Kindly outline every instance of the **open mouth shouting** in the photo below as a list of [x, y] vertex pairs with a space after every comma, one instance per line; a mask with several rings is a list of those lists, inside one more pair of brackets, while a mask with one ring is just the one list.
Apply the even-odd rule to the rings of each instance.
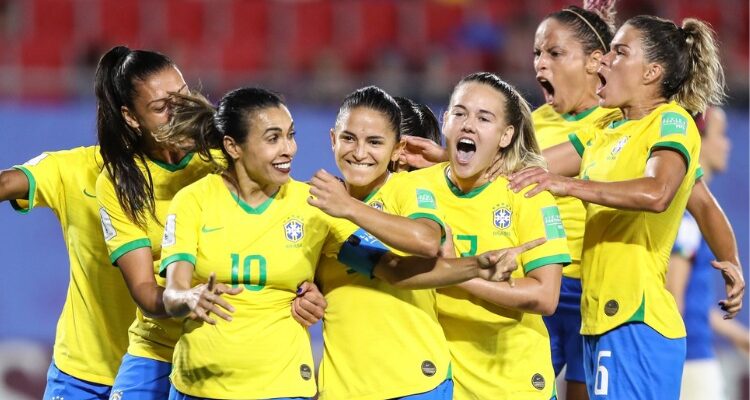
[[596, 94], [600, 96], [602, 95], [602, 91], [603, 91], [605, 87], [607, 82], [606, 78], [600, 69], [597, 73], [598, 77], [599, 77], [600, 83], [597, 88], [596, 90]]
[[554, 97], [555, 91], [554, 87], [550, 81], [543, 77], [537, 75], [537, 79], [543, 91], [545, 102], [547, 104], [552, 105], [554, 101]]
[[458, 141], [456, 145], [456, 150], [457, 160], [458, 164], [468, 164], [471, 159], [476, 151], [476, 145], [475, 141], [471, 138], [467, 137], [461, 137]]

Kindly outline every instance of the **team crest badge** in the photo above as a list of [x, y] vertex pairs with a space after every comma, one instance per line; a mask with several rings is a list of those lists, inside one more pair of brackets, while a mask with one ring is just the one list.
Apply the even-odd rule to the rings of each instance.
[[304, 234], [304, 223], [297, 219], [291, 219], [284, 224], [285, 238], [291, 242], [298, 242], [303, 238]]
[[623, 148], [627, 142], [629, 138], [629, 136], [625, 136], [620, 139], [612, 149], [611, 154], [613, 157], [617, 155]]
[[509, 208], [505, 207], [501, 207], [494, 210], [493, 215], [493, 225], [500, 229], [506, 229], [511, 226], [511, 222], [512, 212]]
[[376, 209], [380, 211], [383, 211], [384, 207], [384, 204], [380, 201], [379, 200], [371, 203], [370, 204], [371, 207]]

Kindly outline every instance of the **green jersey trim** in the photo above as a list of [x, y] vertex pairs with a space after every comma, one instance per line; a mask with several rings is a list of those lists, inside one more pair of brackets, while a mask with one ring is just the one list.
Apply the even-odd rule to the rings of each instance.
[[442, 220], [438, 217], [432, 214], [428, 213], [417, 212], [417, 213], [410, 214], [407, 218], [412, 219], [418, 219], [422, 218], [431, 220], [435, 222], [440, 226], [441, 232], [441, 239], [440, 244], [442, 245], [446, 239], [445, 230], [445, 225]]
[[551, 264], [562, 264], [563, 266], [567, 265], [571, 263], [571, 258], [569, 254], [558, 254], [554, 255], [543, 257], [536, 259], [524, 264], [523, 268], [525, 273], [527, 274], [533, 270], [546, 265]]
[[597, 105], [598, 106], [594, 106], [575, 115], [572, 115], [568, 113], [562, 114], [561, 113], [561, 117], [567, 121], [572, 122], [579, 121], [585, 118], [595, 111], [599, 106]]
[[230, 190], [230, 194], [243, 210], [249, 214], [259, 215], [263, 213], [271, 204], [275, 198], [278, 191], [271, 196], [257, 207], [254, 208], [241, 199], [238, 194], [235, 193]]
[[110, 256], [110, 260], [113, 265], [116, 265], [116, 261], [125, 254], [136, 249], [146, 247], [151, 247], [151, 241], [147, 238], [141, 238], [124, 244], [112, 252]]
[[173, 263], [180, 261], [185, 261], [191, 263], [194, 267], [196, 264], [196, 258], [194, 255], [187, 253], [177, 253], [172, 255], [161, 261], [160, 266], [159, 275], [162, 277], [166, 277], [166, 271], [168, 266]]
[[642, 301], [639, 307], [635, 312], [625, 323], [632, 322], [644, 322], [645, 318], [645, 292], [642, 297]]
[[630, 120], [626, 119], [620, 119], [622, 120], [613, 121], [610, 123], [609, 128], [612, 129], [616, 129], [628, 122], [630, 122]]
[[379, 191], [382, 187], [382, 184], [381, 186], [375, 189], [365, 197], [362, 201], [364, 203], [368, 203]]
[[665, 148], [670, 149], [679, 153], [684, 157], [686, 163], [686, 167], [689, 169], [691, 158], [689, 153], [682, 143], [671, 141], [666, 141], [655, 143], [651, 148], [649, 154], [649, 158], [651, 157], [653, 152], [661, 148]]
[[34, 207], [34, 202], [36, 186], [36, 182], [34, 177], [32, 173], [26, 167], [22, 166], [14, 166], [14, 168], [20, 171], [25, 174], [29, 182], [28, 199], [28, 207], [24, 208], [19, 205], [16, 200], [11, 200], [10, 203], [14, 210], [21, 214], [28, 214], [30, 210]]
[[704, 171], [702, 167], [700, 166], [699, 166], [696, 171], [694, 180], [697, 181], [703, 177], [704, 175]]
[[583, 156], [585, 149], [585, 148], [583, 144], [580, 140], [575, 133], [568, 134], [568, 138], [571, 143], [580, 157], [584, 157]]
[[157, 160], [153, 159], [150, 159], [153, 163], [164, 169], [168, 171], [173, 172], [184, 169], [190, 162], [195, 154], [191, 152], [187, 154], [176, 164], [172, 164]]
[[456, 196], [460, 198], [472, 198], [480, 194], [483, 190], [489, 186], [492, 182], [490, 181], [480, 186], [470, 190], [469, 192], [465, 193], [452, 182], [448, 176], [446, 168], [444, 176], [448, 186], [451, 192]]

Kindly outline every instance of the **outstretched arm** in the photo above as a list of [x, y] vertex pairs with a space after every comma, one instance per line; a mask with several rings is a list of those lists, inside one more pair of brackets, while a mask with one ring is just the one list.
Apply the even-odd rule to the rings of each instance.
[[23, 172], [15, 169], [0, 170], [0, 201], [20, 199], [28, 198], [29, 187], [29, 183], [28, 179]]

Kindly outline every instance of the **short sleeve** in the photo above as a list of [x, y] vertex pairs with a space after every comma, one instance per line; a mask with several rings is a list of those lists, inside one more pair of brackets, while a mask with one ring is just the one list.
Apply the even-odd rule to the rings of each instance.
[[590, 146], [595, 137], [597, 129], [590, 127], [584, 127], [573, 132], [568, 135], [568, 139], [573, 146], [580, 157], [583, 157], [586, 148]]
[[689, 214], [685, 214], [682, 219], [681, 224], [672, 250], [672, 254], [676, 254], [688, 259], [693, 258], [700, 245], [702, 237], [700, 230], [696, 222]]
[[28, 213], [32, 208], [40, 206], [55, 209], [61, 209], [65, 200], [63, 180], [61, 174], [61, 166], [54, 154], [45, 152], [21, 165], [13, 167], [22, 172], [27, 177], [29, 184], [29, 193], [27, 199], [14, 200], [10, 202], [14, 209], [21, 213]]
[[423, 218], [432, 220], [438, 224], [444, 232], [444, 218], [440, 211], [439, 205], [436, 197], [429, 185], [423, 178], [410, 174], [404, 174], [397, 179], [394, 183], [394, 187], [389, 190], [390, 197], [387, 202], [390, 213], [412, 219], [416, 219]]
[[526, 274], [537, 268], [550, 264], [561, 264], [566, 265], [571, 262], [571, 257], [568, 249], [566, 236], [559, 210], [553, 197], [550, 193], [545, 191], [531, 198], [522, 197], [523, 192], [519, 194], [517, 204], [518, 212], [514, 219], [519, 245], [540, 238], [546, 238], [546, 243], [521, 254], [521, 263]]
[[692, 164], [698, 161], [697, 158], [700, 148], [700, 138], [694, 125], [691, 118], [676, 111], [665, 111], [659, 116], [649, 128], [649, 154], [651, 155], [654, 151], [666, 149], [675, 151], [681, 155], [685, 161], [687, 171], [691, 171]]
[[195, 266], [197, 257], [198, 239], [200, 233], [202, 209], [199, 199], [190, 188], [184, 189], [177, 193], [172, 201], [166, 218], [165, 229], [162, 241], [161, 260], [159, 275], [165, 278], [167, 267], [171, 264], [178, 261], [186, 261]]
[[96, 188], [96, 194], [99, 205], [99, 211], [102, 230], [109, 255], [111, 264], [116, 265], [117, 260], [123, 255], [133, 250], [144, 247], [152, 247], [146, 230], [136, 225], [127, 215], [119, 203], [113, 184], [107, 172], [103, 171], [97, 179]]

